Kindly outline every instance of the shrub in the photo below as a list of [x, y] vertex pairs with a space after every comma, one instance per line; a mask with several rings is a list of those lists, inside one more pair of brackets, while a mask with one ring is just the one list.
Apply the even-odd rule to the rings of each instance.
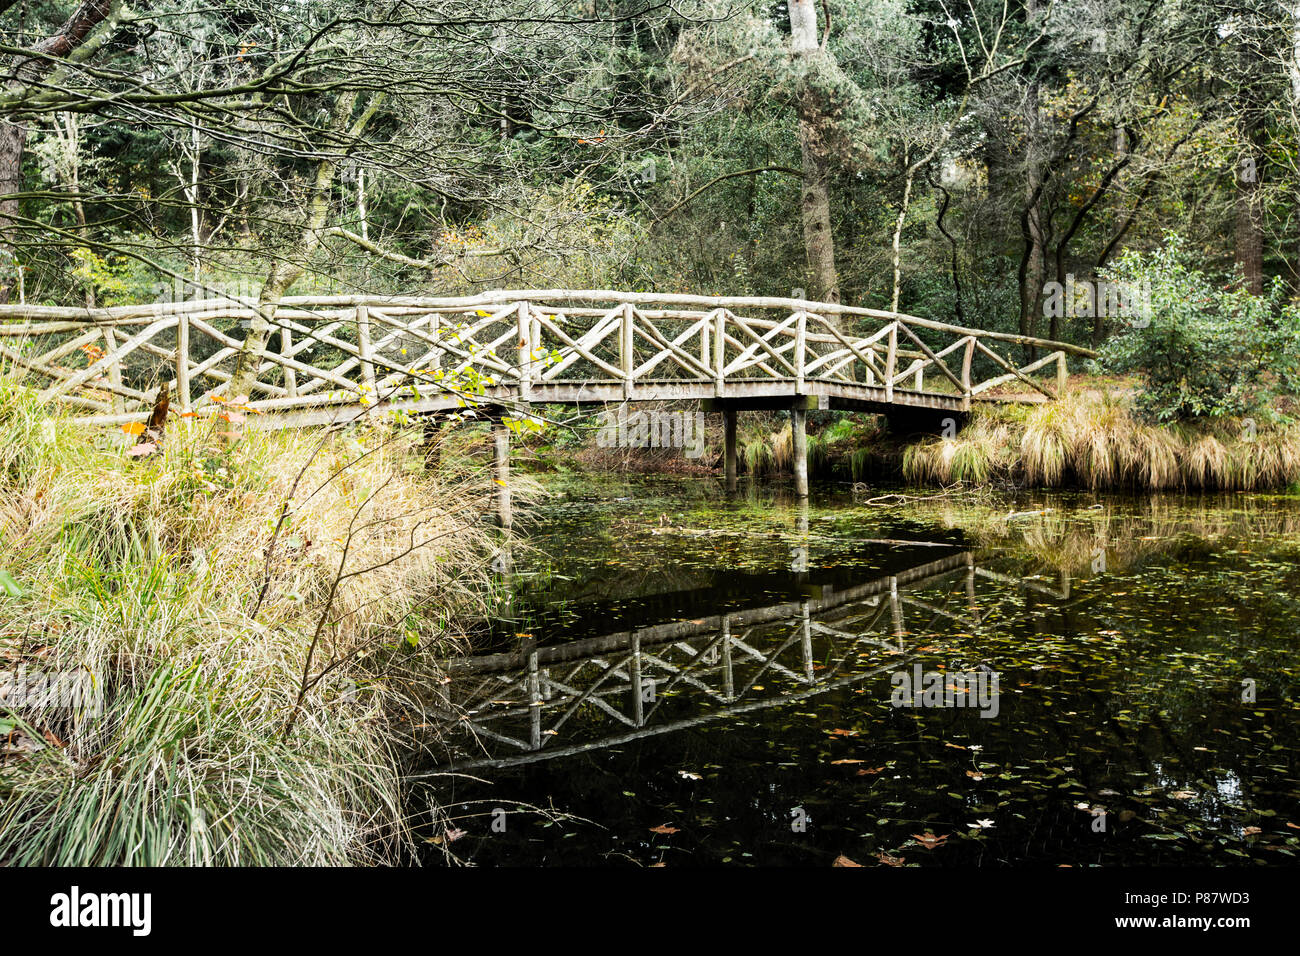
[[1265, 296], [1254, 296], [1229, 279], [1217, 279], [1194, 267], [1183, 239], [1170, 235], [1163, 247], [1147, 255], [1128, 252], [1108, 275], [1112, 280], [1149, 290], [1149, 314], [1109, 340], [1101, 350], [1100, 364], [1106, 371], [1140, 374], [1144, 387], [1137, 400], [1137, 414], [1150, 421], [1170, 422], [1255, 414], [1266, 408], [1279, 391], [1294, 388], [1300, 344], [1300, 309], [1285, 303], [1282, 282], [1275, 282]]

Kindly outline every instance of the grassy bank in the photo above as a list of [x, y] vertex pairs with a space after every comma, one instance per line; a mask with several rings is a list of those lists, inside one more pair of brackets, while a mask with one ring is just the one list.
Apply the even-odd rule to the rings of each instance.
[[29, 389], [0, 378], [0, 672], [73, 676], [95, 692], [66, 706], [11, 706], [0, 711], [0, 864], [129, 865], [370, 863], [401, 859], [411, 840], [401, 768], [441, 680], [433, 661], [454, 644], [454, 622], [486, 594], [491, 537], [481, 522], [491, 486], [454, 447], [435, 473], [425, 470], [419, 431], [360, 426], [336, 433], [250, 431], [240, 442], [226, 441], [230, 422], [176, 422], [158, 453], [132, 458], [126, 436], [84, 431], [49, 416]]

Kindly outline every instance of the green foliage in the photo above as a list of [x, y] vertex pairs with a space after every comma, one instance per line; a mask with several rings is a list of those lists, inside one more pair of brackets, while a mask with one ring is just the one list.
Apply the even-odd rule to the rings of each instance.
[[1136, 403], [1139, 413], [1150, 420], [1168, 422], [1264, 413], [1277, 393], [1294, 386], [1300, 357], [1300, 308], [1284, 302], [1283, 284], [1274, 282], [1265, 296], [1251, 295], [1230, 278], [1216, 278], [1195, 266], [1185, 242], [1172, 234], [1161, 248], [1147, 255], [1128, 252], [1110, 273], [1110, 279], [1149, 290], [1150, 315], [1130, 320], [1130, 328], [1108, 341], [1101, 351], [1100, 365], [1108, 371], [1140, 374], [1144, 385]]

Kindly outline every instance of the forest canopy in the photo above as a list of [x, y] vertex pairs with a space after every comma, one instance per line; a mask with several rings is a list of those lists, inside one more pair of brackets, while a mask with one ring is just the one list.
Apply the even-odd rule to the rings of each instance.
[[1098, 346], [1125, 322], [1058, 299], [1060, 288], [1105, 279], [1125, 252], [1154, 253], [1174, 233], [1206, 271], [1259, 296], [1274, 279], [1291, 295], [1300, 289], [1296, 146], [1300, 97], [1300, 13], [1279, 3], [1170, 0], [778, 0], [543, 0], [424, 0], [369, 5], [347, 0], [235, 0], [225, 3], [0, 1], [5, 77], [0, 110], [0, 291], [7, 302], [103, 306], [226, 293], [270, 304], [291, 291], [454, 292], [525, 286], [781, 295], [891, 308], [947, 321]]

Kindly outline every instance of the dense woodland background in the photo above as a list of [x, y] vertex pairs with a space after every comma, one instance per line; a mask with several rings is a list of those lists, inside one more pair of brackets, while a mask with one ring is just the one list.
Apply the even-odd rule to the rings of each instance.
[[1127, 252], [1167, 254], [1172, 233], [1180, 265], [1267, 298], [1276, 313], [1299, 291], [1300, 5], [1267, 0], [825, 0], [680, 0], [491, 0], [159, 2], [0, 0], [5, 83], [0, 101], [0, 293], [8, 302], [107, 305], [225, 292], [273, 302], [288, 291], [463, 292], [492, 287], [597, 287], [674, 292], [789, 295], [884, 307], [980, 327], [1099, 344], [1122, 325], [1087, 308], [1044, 309], [1046, 283], [1105, 278]]

